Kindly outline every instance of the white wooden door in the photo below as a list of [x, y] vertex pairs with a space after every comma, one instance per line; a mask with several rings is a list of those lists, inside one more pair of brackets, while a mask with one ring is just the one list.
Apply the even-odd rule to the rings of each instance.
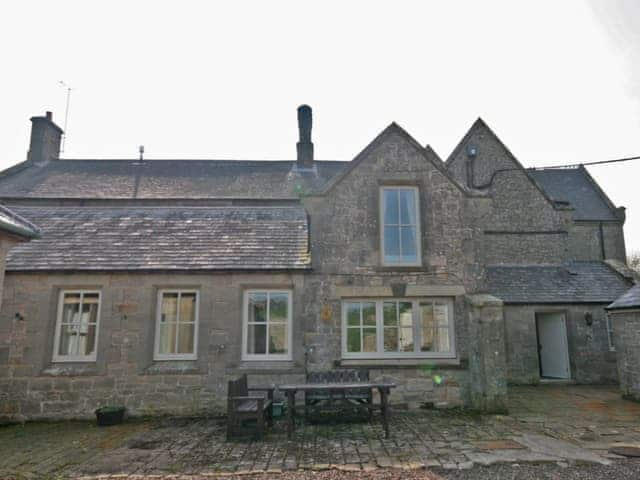
[[558, 313], [540, 313], [536, 315], [541, 373], [542, 377], [565, 379], [570, 378], [570, 373], [565, 314], [558, 311]]

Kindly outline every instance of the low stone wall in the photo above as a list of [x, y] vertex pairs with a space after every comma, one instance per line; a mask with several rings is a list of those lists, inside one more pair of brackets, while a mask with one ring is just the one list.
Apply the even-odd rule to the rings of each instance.
[[640, 309], [635, 310], [622, 310], [610, 311], [610, 316], [613, 327], [620, 387], [623, 397], [640, 402]]

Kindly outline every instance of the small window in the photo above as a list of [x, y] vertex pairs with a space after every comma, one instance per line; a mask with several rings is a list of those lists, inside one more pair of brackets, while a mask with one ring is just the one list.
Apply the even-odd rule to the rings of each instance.
[[91, 362], [96, 360], [96, 351], [100, 310], [100, 291], [62, 291], [60, 295], [53, 358], [53, 362], [84, 362]]
[[351, 300], [343, 302], [343, 358], [450, 358], [455, 357], [452, 300], [439, 299], [421, 299]]
[[384, 265], [413, 266], [421, 264], [421, 259], [418, 190], [414, 187], [382, 187], [381, 192], [381, 230], [382, 260]]
[[244, 299], [243, 352], [242, 356], [244, 360], [291, 360], [291, 323], [292, 313], [291, 292], [284, 290], [250, 290], [245, 292]]
[[197, 346], [199, 303], [198, 291], [190, 290], [160, 290], [158, 297], [155, 350], [154, 359], [159, 360], [195, 360], [197, 356]]

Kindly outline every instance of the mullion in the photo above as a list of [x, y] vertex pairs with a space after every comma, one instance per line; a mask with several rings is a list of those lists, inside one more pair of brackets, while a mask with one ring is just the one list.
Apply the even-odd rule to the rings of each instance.
[[181, 297], [181, 293], [179, 290], [177, 293], [176, 318], [175, 322], [176, 328], [176, 335], [174, 343], [174, 354], [178, 354], [179, 334], [179, 329], [180, 331], [179, 325], [180, 315]]
[[78, 317], [77, 322], [74, 322], [74, 326], [76, 331], [75, 337], [75, 341], [73, 343], [72, 356], [79, 356], [79, 348], [80, 328], [82, 321], [83, 307], [83, 303], [84, 293], [80, 291], [80, 299], [78, 309]]
[[266, 327], [265, 330], [265, 353], [267, 357], [270, 356], [269, 345], [269, 334], [270, 326], [269, 328], [270, 320], [270, 302], [271, 292], [267, 292], [266, 299], [266, 304], [267, 303], [265, 323]]
[[401, 189], [396, 189], [397, 201], [397, 218], [398, 223], [397, 227], [398, 231], [398, 242], [399, 260], [402, 261], [404, 257], [402, 247], [402, 228], [401, 211], [401, 207], [400, 203], [401, 199], [400, 193]]

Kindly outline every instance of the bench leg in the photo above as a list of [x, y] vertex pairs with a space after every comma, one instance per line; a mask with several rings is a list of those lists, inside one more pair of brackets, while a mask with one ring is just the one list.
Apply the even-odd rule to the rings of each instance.
[[259, 412], [257, 418], [257, 430], [256, 435], [257, 439], [262, 439], [264, 435], [265, 427], [265, 417], [264, 412]]
[[287, 411], [288, 427], [287, 429], [288, 437], [291, 438], [293, 434], [295, 427], [295, 421], [294, 417], [295, 413], [295, 397], [296, 391], [287, 390], [287, 402], [288, 400]]
[[383, 388], [380, 389], [381, 405], [381, 414], [383, 426], [385, 433], [385, 438], [389, 438], [389, 434], [388, 417], [387, 419], [388, 411], [388, 398], [387, 394], [388, 394], [387, 390]]

